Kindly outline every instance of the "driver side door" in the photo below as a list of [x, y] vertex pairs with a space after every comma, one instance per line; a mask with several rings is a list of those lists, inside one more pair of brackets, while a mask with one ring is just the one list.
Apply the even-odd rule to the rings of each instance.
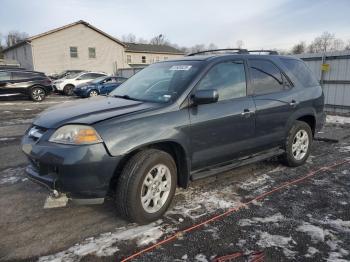
[[243, 60], [234, 60], [218, 63], [213, 66], [196, 86], [194, 90], [216, 89], [219, 95], [219, 100], [215, 103], [193, 106], [189, 108], [191, 145], [192, 153], [192, 172], [200, 169], [229, 161], [246, 154], [253, 148], [254, 144], [253, 142], [255, 133], [255, 105], [251, 96], [247, 95], [246, 67]]

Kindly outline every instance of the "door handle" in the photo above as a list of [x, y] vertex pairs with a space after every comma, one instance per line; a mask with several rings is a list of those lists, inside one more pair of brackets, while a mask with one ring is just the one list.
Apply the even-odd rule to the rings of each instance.
[[251, 116], [251, 115], [255, 113], [254, 111], [250, 111], [249, 109], [244, 109], [244, 111], [240, 114], [244, 117], [248, 117], [247, 118]]
[[289, 104], [290, 106], [294, 107], [298, 105], [300, 103], [298, 102], [297, 101], [293, 99]]

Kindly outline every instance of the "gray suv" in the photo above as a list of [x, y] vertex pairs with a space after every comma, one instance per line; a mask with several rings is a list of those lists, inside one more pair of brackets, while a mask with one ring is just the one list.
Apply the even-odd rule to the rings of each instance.
[[286, 165], [293, 167], [302, 165], [309, 156], [313, 138], [324, 122], [324, 95], [321, 87], [303, 61], [294, 57], [274, 54], [257, 55], [241, 49], [237, 50], [216, 50], [207, 54], [194, 54], [183, 58], [155, 63], [142, 70], [122, 84], [109, 95], [52, 108], [38, 116], [23, 138], [22, 147], [30, 162], [27, 172], [30, 178], [57, 192], [66, 194], [70, 199], [86, 203], [102, 203], [109, 192], [114, 192], [117, 213], [128, 220], [144, 223], [159, 219], [169, 207], [177, 186], [186, 188], [191, 181], [223, 172], [236, 167], [278, 155]]

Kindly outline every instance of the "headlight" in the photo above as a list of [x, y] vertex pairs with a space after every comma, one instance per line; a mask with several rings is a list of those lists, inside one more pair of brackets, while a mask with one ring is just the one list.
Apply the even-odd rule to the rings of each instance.
[[94, 128], [89, 126], [83, 125], [65, 125], [56, 130], [49, 140], [50, 142], [66, 144], [91, 144], [98, 143], [102, 142], [102, 139]]

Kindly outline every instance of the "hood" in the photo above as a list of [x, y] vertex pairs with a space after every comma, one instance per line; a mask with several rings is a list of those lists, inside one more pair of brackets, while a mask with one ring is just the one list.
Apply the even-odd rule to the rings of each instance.
[[86, 99], [82, 100], [66, 102], [48, 109], [43, 112], [35, 119], [33, 124], [46, 128], [56, 128], [66, 124], [92, 124], [106, 119], [120, 116], [157, 107], [159, 107], [159, 104], [128, 100], [120, 98], [100, 96], [100, 97]]

